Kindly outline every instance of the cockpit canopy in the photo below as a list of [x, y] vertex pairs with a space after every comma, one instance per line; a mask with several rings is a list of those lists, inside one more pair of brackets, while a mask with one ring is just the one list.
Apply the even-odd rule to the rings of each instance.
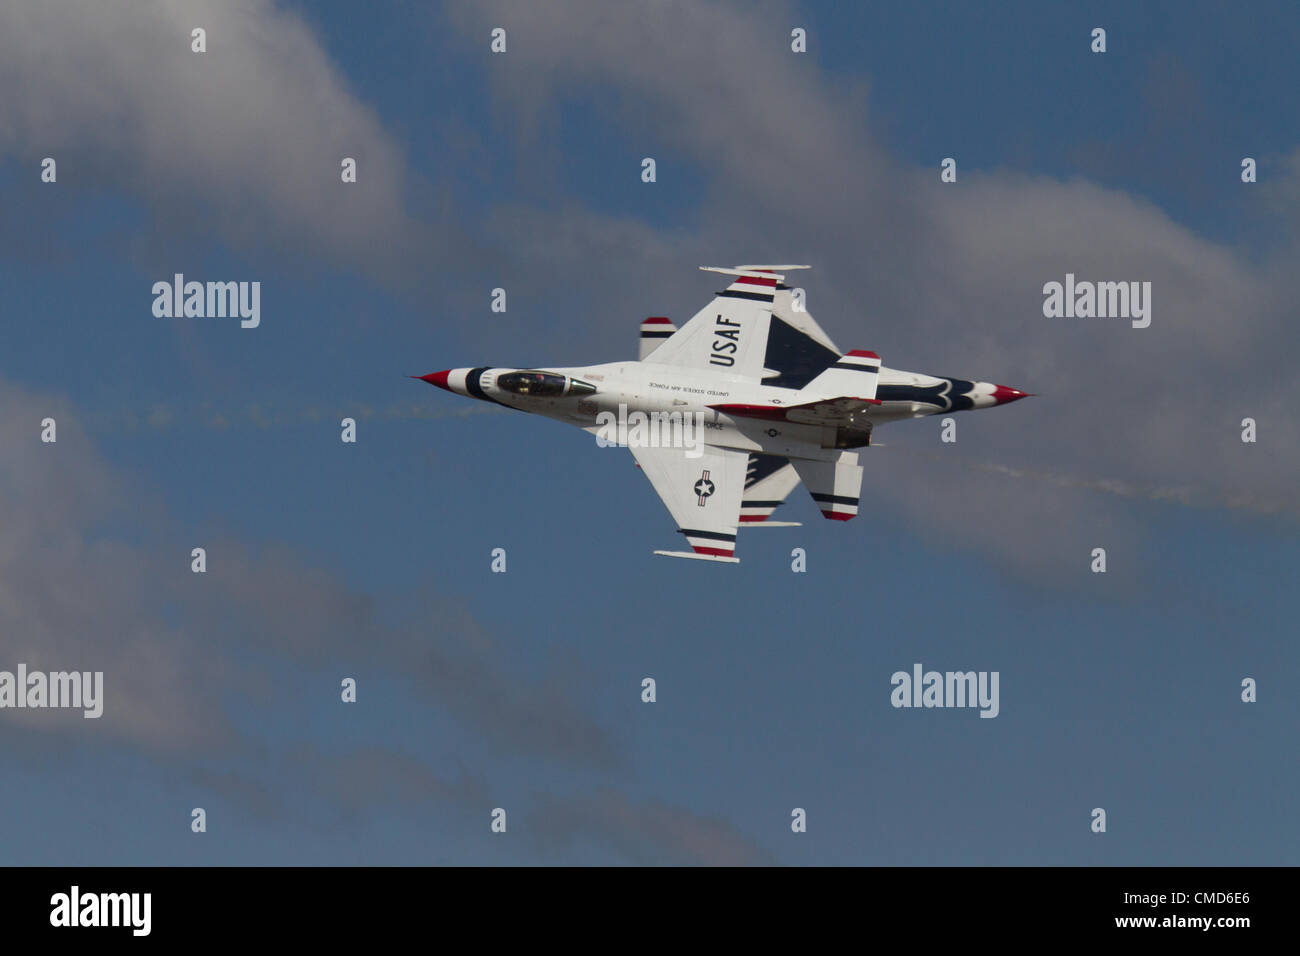
[[502, 389], [516, 394], [537, 397], [557, 397], [564, 394], [567, 383], [566, 376], [550, 373], [527, 371], [518, 371], [497, 376], [496, 383]]
[[499, 375], [496, 379], [496, 385], [506, 391], [523, 396], [536, 397], [560, 397], [566, 395], [582, 395], [596, 393], [596, 387], [588, 383], [555, 373], [527, 370], [523, 370]]

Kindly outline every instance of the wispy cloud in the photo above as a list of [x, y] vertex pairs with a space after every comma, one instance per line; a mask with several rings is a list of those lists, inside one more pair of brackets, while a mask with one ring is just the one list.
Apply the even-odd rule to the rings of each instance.
[[[134, 502], [128, 478], [103, 460], [65, 400], [0, 383], [0, 588], [0, 666], [104, 671], [106, 703], [103, 718], [88, 722], [77, 713], [8, 710], [10, 732], [85, 735], [175, 759], [245, 755], [260, 747], [232, 707], [265, 707], [263, 659], [320, 670], [355, 661], [357, 646], [364, 647], [368, 669], [407, 687], [423, 706], [454, 719], [496, 755], [544, 758], [604, 770], [618, 765], [618, 753], [607, 731], [584, 708], [581, 669], [528, 672], [511, 667], [508, 649], [455, 597], [425, 591], [409, 620], [380, 614], [373, 600], [330, 573], [305, 562], [291, 549], [266, 542], [210, 541], [207, 573], [191, 573], [188, 552], [158, 538], [169, 519]], [[42, 444], [36, 424], [48, 415], [59, 421], [58, 443]], [[134, 515], [129, 537], [112, 531]]]
[[1103, 494], [1195, 508], [1235, 510], [1262, 515], [1281, 515], [1300, 520], [1300, 501], [1293, 496], [1288, 498], [1267, 498], [1248, 495], [1224, 495], [1186, 484], [1175, 486], [1152, 486], [1120, 480], [1067, 475], [1039, 469], [1015, 467], [995, 462], [976, 460], [953, 453], [942, 453], [892, 445], [888, 454], [901, 453], [905, 456], [914, 456], [947, 467], [954, 467], [1068, 488], [1086, 490]]
[[[351, 264], [382, 281], [406, 282], [423, 272], [416, 266], [429, 251], [435, 233], [407, 211], [418, 191], [404, 155], [373, 110], [358, 99], [305, 20], [269, 0], [157, 0], [108, 4], [87, 0], [0, 4], [0, 78], [7, 89], [24, 91], [0, 102], [0, 154], [18, 154], [34, 169], [43, 156], [56, 158], [68, 187], [128, 195], [147, 206], [152, 225], [133, 252], [145, 271], [162, 275], [183, 267], [174, 248], [177, 235], [216, 233], [247, 253], [289, 241], [296, 251]], [[344, 186], [340, 173], [344, 156], [358, 160], [358, 182]], [[207, 52], [191, 51], [191, 30], [206, 29]]]
[[729, 866], [762, 865], [776, 862], [773, 855], [729, 821], [717, 816], [700, 814], [685, 807], [654, 799], [639, 800], [615, 788], [602, 788], [590, 794], [565, 797], [546, 795], [530, 815], [528, 826], [539, 845], [549, 852], [558, 850], [577, 842], [611, 851], [631, 863], [646, 865], [708, 865]]
[[504, 414], [507, 410], [499, 405], [467, 404], [440, 408], [431, 403], [409, 402], [391, 403], [381, 407], [362, 402], [329, 406], [296, 404], [292, 406], [266, 402], [231, 405], [205, 401], [187, 404], [170, 402], [138, 407], [97, 407], [82, 416], [87, 429], [96, 435], [156, 431], [161, 432], [200, 429], [222, 431], [249, 428], [261, 430], [330, 424], [335, 425], [350, 417], [357, 421], [403, 421], [459, 419], [484, 415]]

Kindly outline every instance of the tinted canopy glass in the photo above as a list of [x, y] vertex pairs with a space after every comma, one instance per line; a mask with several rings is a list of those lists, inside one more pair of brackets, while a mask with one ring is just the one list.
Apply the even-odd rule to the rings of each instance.
[[518, 371], [499, 376], [496, 381], [497, 385], [504, 390], [517, 394], [535, 397], [559, 397], [565, 393], [566, 376], [550, 373], [531, 371]]

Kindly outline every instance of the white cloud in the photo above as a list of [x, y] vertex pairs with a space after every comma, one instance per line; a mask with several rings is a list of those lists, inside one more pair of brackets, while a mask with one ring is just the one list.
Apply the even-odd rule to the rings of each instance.
[[[357, 99], [304, 20], [266, 0], [143, 0], [118, 4], [89, 0], [46, 0], [0, 5], [0, 81], [11, 94], [0, 100], [0, 154], [16, 153], [36, 175], [41, 156], [61, 161], [60, 184], [97, 192], [119, 190], [151, 205], [157, 229], [218, 234], [247, 249], [291, 242], [293, 250], [354, 262], [370, 273], [385, 277], [414, 258], [426, 229], [408, 215], [410, 176], [404, 157], [373, 111]], [[359, 160], [358, 183], [344, 186], [339, 165], [344, 156]], [[207, 53], [191, 52], [191, 29], [202, 26], [207, 32]], [[165, 242], [153, 254], [166, 254]]]

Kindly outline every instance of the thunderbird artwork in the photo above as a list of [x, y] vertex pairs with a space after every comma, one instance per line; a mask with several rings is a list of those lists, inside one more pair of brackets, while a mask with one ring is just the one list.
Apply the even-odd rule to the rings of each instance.
[[[1028, 396], [1026, 392], [986, 382], [934, 376], [886, 368], [875, 351], [840, 351], [795, 297], [783, 274], [807, 266], [750, 265], [702, 269], [732, 277], [732, 283], [678, 330], [668, 318], [652, 317], [641, 322], [640, 360], [573, 368], [522, 369], [483, 367], [451, 369], [417, 377], [449, 391], [576, 425], [606, 440], [616, 420], [617, 443], [627, 445], [693, 550], [654, 552], [666, 556], [734, 562], [738, 529], [791, 525], [768, 520], [801, 480], [826, 519], [845, 521], [857, 514], [863, 470], [853, 449], [871, 445], [873, 427], [891, 421], [1000, 405]], [[644, 441], [646, 422], [669, 425], [680, 441]]]

